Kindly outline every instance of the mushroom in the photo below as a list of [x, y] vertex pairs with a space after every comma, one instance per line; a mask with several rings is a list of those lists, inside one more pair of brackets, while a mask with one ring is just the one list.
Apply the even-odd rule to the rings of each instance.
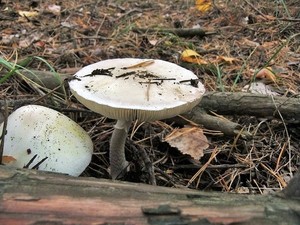
[[172, 117], [190, 110], [200, 102], [201, 98], [205, 91], [204, 87], [201, 83], [196, 75], [190, 71], [175, 64], [161, 60], [130, 58], [120, 58], [101, 61], [87, 66], [78, 71], [69, 82], [70, 89], [74, 96], [84, 105], [88, 108], [109, 118], [118, 119], [111, 138], [110, 145], [110, 171], [112, 179], [116, 179], [122, 176], [128, 164], [125, 157], [124, 147], [128, 130], [132, 121], [136, 120], [143, 121], [153, 121]]
[[[90, 163], [93, 151], [93, 144], [88, 134], [76, 123], [66, 116], [56, 111], [49, 108], [37, 105], [28, 105], [19, 108], [8, 116], [6, 131], [4, 138], [4, 143], [3, 154], [4, 158], [9, 159], [5, 164], [19, 168], [31, 168], [42, 170], [68, 174], [72, 176], [79, 176], [86, 168]], [[0, 126], [0, 135], [3, 129], [3, 122]]]

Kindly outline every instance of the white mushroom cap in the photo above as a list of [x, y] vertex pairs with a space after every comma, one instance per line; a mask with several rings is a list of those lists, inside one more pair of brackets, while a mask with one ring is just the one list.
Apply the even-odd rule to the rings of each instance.
[[[7, 164], [18, 168], [22, 168], [27, 165], [34, 156], [37, 155], [29, 167], [29, 169], [46, 158], [47, 159], [38, 166], [39, 170], [65, 173], [74, 176], [79, 176], [90, 163], [93, 150], [93, 144], [88, 134], [76, 123], [64, 115], [54, 110], [42, 106], [34, 105], [28, 105], [19, 108], [8, 117], [4, 144], [3, 155], [13, 157], [15, 160]], [[3, 124], [0, 124], [0, 133], [2, 132]]]
[[73, 79], [69, 82], [70, 88], [75, 97], [84, 105], [90, 109], [107, 117], [115, 119], [150, 121], [173, 117], [174, 116], [185, 112], [191, 109], [200, 102], [201, 98], [205, 91], [204, 86], [198, 81], [198, 77], [190, 71], [175, 64], [160, 60], [129, 58], [124, 58], [120, 59], [114, 59], [106, 60], [84, 67], [74, 75]]

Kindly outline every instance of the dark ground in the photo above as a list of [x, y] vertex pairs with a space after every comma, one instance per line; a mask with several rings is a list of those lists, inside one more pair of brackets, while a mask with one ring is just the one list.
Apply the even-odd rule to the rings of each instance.
[[[186, 0], [171, 1], [165, 0], [133, 1], [96, 1], [92, 0], [76, 1], [1, 1], [0, 8], [0, 52], [2, 59], [14, 63], [30, 59], [25, 68], [43, 71], [55, 70], [60, 73], [73, 74], [83, 66], [105, 59], [122, 57], [133, 57], [163, 59], [190, 69], [200, 78], [208, 91], [240, 91], [245, 85], [250, 83], [256, 71], [267, 66], [271, 67], [276, 75], [273, 80], [267, 77], [262, 81], [272, 84], [282, 96], [299, 97], [300, 73], [300, 34], [300, 7], [298, 0], [285, 1], [215, 1], [215, 6], [204, 14], [194, 8], [194, 1]], [[152, 160], [158, 185], [176, 187], [189, 185], [190, 188], [243, 193], [267, 193], [282, 189], [300, 164], [299, 125], [285, 123], [285, 121], [232, 115], [228, 119], [238, 122], [255, 135], [253, 140], [246, 141], [236, 137], [215, 136], [212, 132], [204, 129], [210, 145], [200, 163], [172, 148], [160, 139], [160, 135], [170, 133], [177, 125], [161, 121], [142, 124], [138, 130], [132, 130], [126, 146], [128, 160], [132, 163], [131, 170], [125, 180], [148, 183], [148, 174], [143, 171], [143, 163], [140, 156], [134, 153], [140, 149], [144, 149]], [[72, 97], [66, 84], [66, 93], [62, 95], [40, 87], [29, 81], [13, 75], [9, 79], [1, 81], [0, 96], [10, 101], [9, 112], [23, 104], [31, 103], [44, 105], [59, 110], [77, 122], [88, 132], [94, 141], [95, 151], [92, 162], [82, 176], [108, 178], [108, 147], [114, 121], [107, 119], [88, 111]], [[134, 32], [132, 28], [190, 28], [197, 26], [212, 34], [202, 37], [180, 37], [167, 32]], [[206, 65], [189, 64], [180, 60], [180, 53], [186, 49], [194, 49], [210, 64]], [[192, 182], [188, 182], [212, 156], [209, 166]], [[9, 70], [0, 66], [0, 78], [5, 76]], [[220, 57], [232, 57], [233, 61], [220, 60]], [[21, 17], [22, 11], [36, 13]], [[218, 149], [218, 155], [211, 155]], [[43, 60], [31, 57], [40, 56]]]

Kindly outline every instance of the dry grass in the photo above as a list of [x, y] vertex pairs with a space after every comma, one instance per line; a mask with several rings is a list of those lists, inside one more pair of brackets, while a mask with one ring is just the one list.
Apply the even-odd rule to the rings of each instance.
[[[45, 60], [49, 65], [38, 59], [32, 59], [26, 68], [67, 73], [73, 73], [83, 66], [103, 59], [125, 57], [158, 58], [177, 63], [194, 71], [199, 77], [209, 91], [239, 91], [245, 85], [251, 82], [254, 72], [266, 66], [271, 66], [278, 74], [278, 86], [282, 95], [293, 97], [299, 94], [300, 76], [299, 21], [300, 9], [296, 1], [289, 1], [287, 6], [275, 1], [222, 1], [215, 1], [216, 7], [206, 14], [202, 14], [193, 8], [194, 2], [187, 0], [170, 1], [166, 0], [132, 1], [101, 1], [87, 0], [79, 2], [71, 0], [61, 2], [61, 11], [59, 15], [55, 15], [46, 8], [57, 1], [3, 1], [1, 7], [1, 22], [2, 38], [0, 42], [0, 54], [3, 59], [12, 63], [19, 62], [29, 57], [38, 56]], [[149, 183], [149, 179], [140, 152], [146, 151], [153, 163], [158, 185], [174, 187], [186, 186], [197, 189], [258, 193], [272, 192], [283, 188], [300, 164], [299, 141], [299, 126], [265, 118], [241, 117], [230, 116], [228, 118], [241, 124], [256, 137], [247, 142], [239, 137], [224, 137], [214, 132], [206, 131], [211, 146], [200, 161], [193, 160], [160, 140], [177, 125], [159, 121], [151, 123], [135, 124], [131, 131], [126, 147], [128, 159], [131, 163], [131, 170], [125, 179], [129, 181]], [[114, 121], [109, 120], [87, 110], [72, 97], [66, 84], [64, 94], [44, 88], [13, 74], [9, 79], [0, 84], [0, 99], [6, 98], [10, 112], [24, 104], [39, 104], [54, 108], [62, 112], [77, 122], [88, 132], [94, 141], [95, 151], [92, 162], [83, 175], [108, 179], [108, 147]], [[203, 38], [181, 38], [171, 34], [147, 33], [136, 33], [131, 31], [132, 27], [149, 28], [153, 27], [168, 28], [181, 27], [190, 28], [199, 24], [204, 30], [217, 32]], [[212, 61], [219, 56], [225, 56], [237, 59], [233, 64], [220, 63], [207, 66], [186, 64], [180, 60], [180, 53], [187, 48], [194, 49], [208, 61]], [[39, 17], [29, 18], [15, 16], [19, 10], [28, 11], [39, 10]], [[0, 76], [7, 74], [8, 70], [2, 65]]]

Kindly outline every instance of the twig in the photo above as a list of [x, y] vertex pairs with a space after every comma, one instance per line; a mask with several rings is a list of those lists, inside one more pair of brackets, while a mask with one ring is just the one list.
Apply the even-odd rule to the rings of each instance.
[[247, 0], [245, 0], [246, 3], [255, 10], [255, 11], [266, 19], [267, 19], [265, 15], [266, 14], [264, 14], [259, 10], [251, 3]]
[[192, 29], [186, 28], [180, 28], [176, 29], [168, 28], [138, 28], [134, 27], [133, 29], [132, 27], [132, 31], [138, 33], [161, 33], [159, 34], [166, 33], [171, 33], [176, 35], [180, 37], [195, 37], [193, 36], [203, 37], [209, 35], [216, 34], [216, 32], [207, 32], [202, 29], [198, 28], [190, 28]]
[[[242, 164], [223, 164], [221, 165], [209, 165], [208, 164], [207, 169], [222, 169], [239, 168], [249, 168], [249, 166]], [[196, 165], [190, 164], [192, 165], [178, 165], [171, 167], [172, 170], [185, 169], [198, 169], [204, 165]]]
[[[204, 127], [208, 129], [220, 131], [224, 134], [230, 136], [234, 136], [238, 135], [242, 138], [246, 140], [248, 140], [252, 139], [252, 134], [246, 130], [243, 130], [243, 128], [240, 124], [236, 123], [224, 118], [210, 115], [200, 108], [201, 109], [197, 108], [190, 112], [183, 115], [183, 116], [196, 123], [199, 124], [203, 125]], [[183, 123], [179, 119], [179, 118], [175, 120], [178, 123]]]
[[283, 186], [283, 188], [287, 186], [287, 184], [284, 179], [273, 170], [269, 167], [263, 163], [260, 163], [261, 166], [268, 171], [269, 171], [270, 174], [276, 178], [279, 183], [282, 188]]
[[[155, 167], [154, 170], [158, 175], [158, 180], [161, 180], [167, 183], [168, 184], [172, 185], [172, 186], [176, 187], [180, 186], [175, 182], [173, 177], [169, 175], [164, 171], [157, 167]], [[182, 187], [181, 185], [180, 187]]]
[[291, 158], [292, 158], [291, 154], [290, 137], [285, 121], [281, 114], [281, 113], [275, 101], [273, 96], [272, 95], [272, 99], [276, 108], [276, 112], [277, 112], [284, 126], [285, 131], [287, 136], [288, 150], [289, 162], [288, 160], [289, 170], [290, 176], [292, 176], [293, 172], [292, 174]]
[[278, 18], [278, 20], [286, 21], [291, 22], [300, 22], [300, 19], [296, 18]]
[[128, 11], [119, 17], [114, 20], [114, 22], [121, 21], [122, 19], [135, 13], [142, 13], [142, 10], [138, 9], [139, 8], [135, 8], [133, 9], [132, 9]]
[[215, 148], [210, 157], [208, 161], [198, 170], [188, 182], [189, 183], [185, 186], [188, 187], [194, 182], [194, 180], [199, 176], [200, 176], [201, 173], [206, 170], [206, 169], [210, 163], [217, 155], [220, 151], [221, 150], [219, 150], [216, 148]]

